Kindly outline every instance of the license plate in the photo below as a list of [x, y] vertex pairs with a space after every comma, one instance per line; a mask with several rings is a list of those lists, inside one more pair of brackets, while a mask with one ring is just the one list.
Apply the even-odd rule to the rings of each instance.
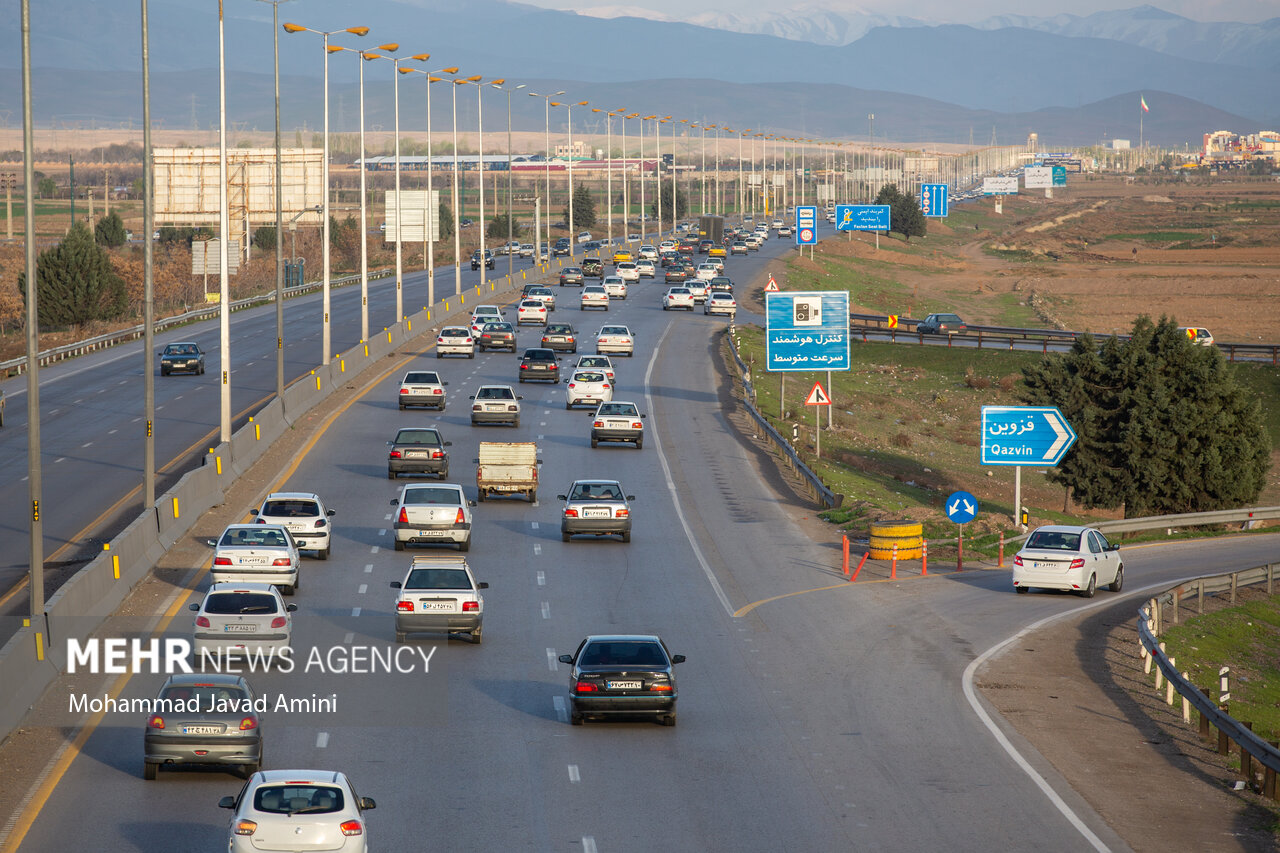
[[583, 510], [583, 518], [607, 518], [611, 517], [611, 511], [608, 509], [593, 509], [589, 508]]
[[223, 729], [217, 726], [201, 725], [193, 726], [182, 726], [182, 733], [187, 734], [218, 734], [222, 733]]
[[449, 531], [441, 530], [419, 530], [419, 536], [432, 537], [443, 537], [447, 535]]
[[485, 406], [485, 410], [491, 412], [500, 412], [504, 411], [506, 407], [500, 404], [488, 404]]
[[456, 610], [456, 602], [449, 600], [424, 600], [419, 602], [419, 609], [423, 611], [441, 611], [450, 612]]
[[606, 427], [615, 429], [619, 428], [629, 428], [630, 425], [628, 421], [614, 420], [606, 420]]
[[1060, 569], [1063, 565], [1057, 562], [1052, 562], [1035, 561], [1033, 564], [1034, 568], [1041, 569]]
[[607, 688], [613, 690], [639, 690], [642, 686], [642, 682], [638, 680], [627, 680], [623, 681], [610, 681], [606, 682]]
[[232, 623], [224, 625], [224, 632], [229, 633], [251, 633], [256, 632], [257, 626], [253, 624], [241, 623]]
[[239, 557], [237, 561], [239, 565], [267, 565], [267, 558], [263, 557]]

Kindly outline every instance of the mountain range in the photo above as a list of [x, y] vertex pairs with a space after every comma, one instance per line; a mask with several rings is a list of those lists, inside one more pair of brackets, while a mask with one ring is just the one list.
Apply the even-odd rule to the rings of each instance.
[[[1152, 143], [1197, 146], [1203, 132], [1225, 129], [1248, 132], [1280, 126], [1280, 69], [1275, 62], [1280, 20], [1257, 25], [1201, 24], [1148, 7], [1081, 17], [992, 19], [979, 25], [927, 25], [907, 19], [878, 20], [851, 42], [826, 44], [671, 21], [567, 13], [497, 0], [474, 0], [464, 8], [441, 0], [380, 0], [355, 7], [345, 0], [282, 4], [280, 17], [321, 31], [368, 25], [368, 38], [336, 34], [331, 43], [371, 50], [392, 37], [401, 42], [400, 56], [430, 50], [429, 70], [455, 64], [465, 73], [506, 78], [538, 92], [567, 91], [566, 99], [794, 135], [857, 138], [867, 135], [867, 113], [876, 113], [876, 138], [906, 142], [988, 142], [993, 129], [1001, 143], [1021, 142], [1031, 130], [1052, 145], [1086, 144], [1108, 137], [1138, 138], [1139, 94], [1152, 106], [1142, 130]], [[37, 123], [123, 125], [139, 123], [139, 25], [136, 5], [67, 0], [58, 4], [32, 4], [33, 90]], [[168, 127], [210, 126], [217, 118], [217, 11], [208, 0], [165, 0], [150, 3], [153, 114]], [[227, 0], [225, 21], [229, 111], [233, 124], [266, 128], [271, 122], [272, 11], [267, 3]], [[314, 33], [280, 34], [284, 125], [319, 127], [322, 44]], [[329, 60], [335, 130], [355, 128], [357, 61], [352, 54], [335, 54]], [[18, 34], [9, 29], [0, 36], [0, 126], [21, 116]], [[391, 64], [366, 63], [369, 123], [389, 126]], [[516, 129], [543, 129], [544, 101], [521, 97], [511, 103]], [[423, 104], [422, 75], [405, 75], [401, 104]], [[485, 115], [500, 108], [500, 93], [489, 94]], [[460, 122], [476, 98], [460, 97]], [[841, 27], [831, 10], [821, 30]], [[436, 112], [432, 122], [450, 121], [450, 113]]]

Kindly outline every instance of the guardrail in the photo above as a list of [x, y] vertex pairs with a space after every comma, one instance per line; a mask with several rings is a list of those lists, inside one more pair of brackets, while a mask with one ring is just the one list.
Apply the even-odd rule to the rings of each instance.
[[[1153, 663], [1156, 669], [1155, 688], [1160, 690], [1164, 681], [1166, 704], [1173, 706], [1175, 693], [1182, 698], [1182, 716], [1189, 725], [1192, 707], [1199, 713], [1199, 733], [1204, 740], [1212, 740], [1211, 727], [1217, 730], [1217, 751], [1225, 756], [1233, 742], [1239, 750], [1240, 772], [1246, 784], [1273, 800], [1277, 799], [1277, 774], [1280, 770], [1280, 745], [1266, 742], [1251, 730], [1251, 723], [1239, 721], [1230, 715], [1224, 694], [1216, 704], [1210, 697], [1210, 689], [1195, 686], [1185, 674], [1178, 671], [1175, 658], [1170, 658], [1158, 638], [1162, 631], [1163, 611], [1166, 604], [1172, 603], [1175, 621], [1181, 592], [1189, 587], [1195, 588], [1203, 613], [1203, 594], [1230, 589], [1232, 605], [1240, 583], [1265, 583], [1269, 595], [1274, 588], [1275, 566], [1270, 564], [1244, 571], [1198, 579], [1170, 590], [1145, 602], [1138, 612], [1139, 655], [1144, 659], [1144, 671], [1150, 675]], [[1263, 766], [1263, 772], [1260, 786], [1253, 769], [1254, 760]]]
[[[108, 333], [40, 352], [37, 356], [37, 365], [42, 366], [143, 337], [146, 328], [142, 323], [130, 328]], [[217, 304], [157, 320], [154, 324], [154, 332], [160, 332], [169, 328], [215, 316], [219, 310]], [[234, 311], [276, 301], [274, 291], [230, 302], [230, 309]], [[20, 375], [26, 371], [27, 356], [0, 362], [0, 379], [14, 375]], [[312, 282], [283, 289], [283, 296], [287, 298], [311, 292], [322, 287], [322, 282]], [[331, 287], [357, 282], [361, 277], [357, 274], [330, 280]], [[382, 269], [368, 273], [370, 280], [394, 274], [391, 269]]]
[[745, 392], [743, 402], [748, 412], [761, 428], [768, 439], [787, 460], [793, 470], [803, 478], [810, 488], [815, 501], [828, 508], [837, 508], [842, 505], [844, 495], [835, 493], [823, 483], [820, 477], [801, 460], [794, 447], [772, 426], [755, 405], [755, 392], [750, 380], [750, 370], [740, 357], [733, 324], [730, 325], [726, 333], [730, 346]]
[[[1248, 525], [1255, 521], [1280, 519], [1280, 507], [1254, 507], [1222, 510], [1096, 522], [1090, 525], [1105, 533], [1117, 533], [1166, 528], [1179, 528], [1238, 523]], [[1027, 533], [1004, 540], [1008, 544], [1022, 542], [1031, 534]]]

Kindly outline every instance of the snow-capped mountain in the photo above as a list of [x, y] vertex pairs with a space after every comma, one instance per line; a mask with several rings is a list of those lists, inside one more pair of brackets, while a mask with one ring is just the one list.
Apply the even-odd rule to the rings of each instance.
[[665, 21], [681, 22], [723, 31], [770, 36], [796, 41], [835, 46], [843, 46], [857, 40], [875, 27], [908, 27], [927, 26], [928, 22], [913, 18], [868, 12], [856, 6], [825, 3], [800, 5], [779, 11], [749, 12], [727, 11], [710, 11], [674, 16], [634, 6], [606, 6], [580, 10], [578, 14], [600, 18], [631, 17]]

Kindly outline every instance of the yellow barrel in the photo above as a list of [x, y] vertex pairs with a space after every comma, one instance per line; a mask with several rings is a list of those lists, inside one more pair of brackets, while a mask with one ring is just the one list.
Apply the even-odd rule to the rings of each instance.
[[893, 559], [893, 547], [897, 545], [897, 558], [902, 560], [921, 559], [923, 550], [922, 523], [906, 520], [891, 520], [872, 522], [870, 526], [869, 558], [879, 560]]

